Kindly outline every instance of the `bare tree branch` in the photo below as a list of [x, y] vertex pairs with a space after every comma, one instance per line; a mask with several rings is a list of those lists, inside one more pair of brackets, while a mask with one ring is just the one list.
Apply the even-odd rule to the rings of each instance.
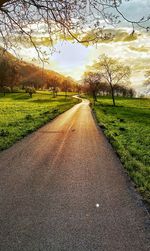
[[[0, 38], [5, 47], [11, 47], [20, 43], [26, 39], [35, 47], [39, 57], [41, 57], [40, 49], [37, 45], [33, 37], [49, 36], [49, 41], [53, 47], [53, 41], [61, 36], [66, 37], [70, 36], [73, 39], [80, 43], [92, 42], [96, 42], [100, 39], [105, 39], [112, 34], [106, 34], [103, 31], [103, 27], [102, 20], [107, 26], [108, 24], [115, 25], [120, 22], [120, 18], [131, 24], [134, 32], [136, 26], [149, 30], [149, 26], [145, 26], [149, 20], [149, 17], [141, 17], [141, 19], [137, 21], [128, 19], [120, 10], [122, 2], [121, 0], [81, 0], [77, 1], [71, 0], [2, 0], [0, 3]], [[86, 33], [91, 30], [94, 30], [92, 38], [88, 37], [87, 40], [83, 38]]]

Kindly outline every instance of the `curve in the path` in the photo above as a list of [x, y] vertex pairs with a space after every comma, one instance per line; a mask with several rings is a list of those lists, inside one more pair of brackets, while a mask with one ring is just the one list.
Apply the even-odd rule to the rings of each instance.
[[84, 99], [82, 102], [60, 116], [53, 121], [14, 145], [13, 147], [0, 153], [0, 251], [31, 251], [64, 250], [91, 251], [95, 250], [118, 251], [148, 251], [150, 247], [148, 222], [149, 217], [139, 197], [130, 184], [117, 157], [101, 131], [97, 127], [92, 116], [88, 101]]

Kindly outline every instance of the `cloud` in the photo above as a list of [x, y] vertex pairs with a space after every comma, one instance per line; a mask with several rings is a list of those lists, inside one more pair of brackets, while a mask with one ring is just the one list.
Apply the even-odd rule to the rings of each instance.
[[[88, 41], [82, 44], [85, 44], [86, 46], [96, 43], [100, 43], [123, 42], [131, 42], [137, 40], [141, 35], [139, 32], [133, 33], [133, 30], [129, 28], [116, 29], [114, 28], [104, 28], [106, 29], [102, 29], [100, 33], [99, 31], [99, 34], [95, 34], [97, 33], [93, 30], [88, 31], [87, 33], [82, 36], [81, 40], [84, 41]], [[90, 41], [92, 42], [87, 42]]]
[[144, 53], [149, 52], [150, 52], [150, 47], [146, 47], [143, 45], [139, 46], [141, 47], [129, 46], [128, 48], [133, 51], [142, 52], [146, 52]]
[[131, 42], [137, 40], [140, 35], [141, 34], [137, 33], [132, 34], [132, 30], [130, 30], [130, 32], [125, 29], [117, 29], [119, 30], [115, 30], [114, 35], [113, 41], [116, 42]]
[[[124, 37], [126, 36], [126, 32], [122, 33], [119, 29], [119, 34], [117, 44], [115, 41], [111, 41], [107, 43], [102, 42], [102, 43], [97, 44], [97, 46], [91, 46], [90, 54], [89, 56], [91, 60], [91, 65], [92, 61], [96, 60], [100, 55], [105, 54], [110, 57], [115, 58], [121, 61], [124, 65], [128, 65], [131, 69], [132, 70], [131, 79], [132, 86], [136, 89], [136, 91], [140, 93], [144, 90], [143, 88], [143, 84], [145, 77], [145, 71], [147, 71], [150, 67], [150, 53], [147, 53], [150, 51], [149, 40], [149, 34], [144, 32], [138, 33], [138, 35], [135, 40], [128, 40], [124, 41]], [[115, 32], [118, 33], [118, 31]]]
[[[119, 59], [123, 64], [131, 66], [132, 72], [131, 81], [133, 86], [139, 91], [143, 90], [142, 87], [145, 76], [145, 71], [150, 69], [150, 53], [148, 53], [150, 49], [149, 41], [150, 37], [149, 33], [141, 32], [136, 32], [132, 37], [131, 33], [132, 29], [126, 28], [115, 29], [106, 29], [107, 32], [112, 32], [115, 36], [111, 40], [105, 41], [100, 41], [99, 43], [86, 46], [84, 44], [73, 41], [58, 41], [54, 46], [56, 50], [52, 55], [50, 52], [50, 47], [48, 44], [48, 37], [44, 35], [45, 36], [37, 37], [35, 38], [42, 50], [46, 52], [47, 62], [45, 63], [45, 67], [73, 77], [77, 80], [81, 78], [85, 70], [87, 65], [91, 65], [99, 56], [105, 53], [108, 56]], [[24, 60], [31, 62], [35, 61], [34, 62], [39, 65], [41, 62], [36, 62], [37, 54], [34, 48], [32, 47], [25, 48], [23, 45], [20, 51], [19, 49], [18, 52]]]

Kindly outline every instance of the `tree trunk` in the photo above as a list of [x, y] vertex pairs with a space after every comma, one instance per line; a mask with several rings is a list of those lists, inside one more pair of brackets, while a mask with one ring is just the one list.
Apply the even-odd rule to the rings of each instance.
[[13, 93], [13, 86], [9, 87], [11, 88], [11, 93]]
[[113, 106], [116, 106], [115, 101], [114, 90], [112, 84], [110, 84], [111, 86], [111, 93], [113, 102]]
[[97, 103], [97, 96], [95, 91], [93, 91], [93, 98], [94, 104], [94, 106], [96, 101]]
[[65, 100], [67, 97], [67, 91], [65, 91]]
[[55, 98], [55, 90], [53, 90], [53, 98]]

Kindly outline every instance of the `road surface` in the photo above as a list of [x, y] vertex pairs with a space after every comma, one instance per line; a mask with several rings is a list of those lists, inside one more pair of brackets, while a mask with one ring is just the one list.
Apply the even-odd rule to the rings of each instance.
[[125, 174], [122, 166], [116, 155], [102, 133], [97, 127], [90, 110], [89, 105], [87, 100], [83, 100], [83, 102], [77, 105], [40, 129], [22, 140], [9, 149], [0, 153], [0, 250], [3, 251], [70, 251], [74, 250], [81, 251], [92, 251], [96, 250], [103, 251], [125, 251], [146, 251], [150, 250], [149, 230], [149, 216], [141, 201], [139, 196], [137, 195]]

